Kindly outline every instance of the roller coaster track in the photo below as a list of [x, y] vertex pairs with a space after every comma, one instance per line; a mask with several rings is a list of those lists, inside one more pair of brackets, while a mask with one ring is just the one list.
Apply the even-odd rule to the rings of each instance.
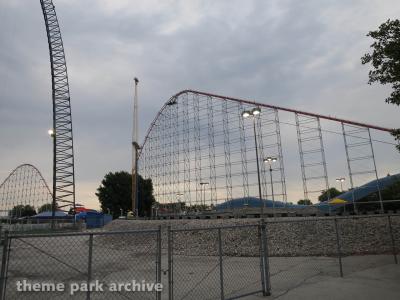
[[163, 106], [159, 111], [150, 126], [144, 139], [142, 146], [143, 147], [146, 142], [150, 132], [153, 128], [159, 117], [165, 109], [169, 105], [182, 95], [187, 94], [192, 94], [206, 96], [216, 99], [226, 100], [251, 105], [284, 111], [327, 120], [338, 122], [345, 124], [351, 125], [378, 130], [379, 131], [390, 132], [394, 129], [353, 121], [339, 118], [310, 112], [307, 112], [290, 108], [272, 105], [254, 101], [232, 97], [224, 96], [211, 93], [187, 89], [189, 90], [183, 90], [172, 96]]
[[[333, 156], [327, 158], [325, 152], [324, 137], [327, 132], [342, 136], [344, 142], [336, 141], [337, 145], [343, 145], [346, 158], [343, 164], [348, 169], [340, 171], [344, 174], [348, 171], [349, 186], [352, 191], [368, 182], [375, 182], [382, 211], [384, 210], [373, 143], [382, 141], [372, 140], [370, 130], [374, 130], [376, 134], [388, 135], [392, 129], [365, 123], [253, 101], [192, 90], [183, 90], [168, 99], [155, 117], [148, 130], [140, 150], [139, 168], [142, 176], [152, 179], [156, 201], [164, 205], [163, 210], [177, 209], [175, 203], [183, 202], [190, 211], [210, 209], [220, 204], [225, 208], [230, 209], [234, 200], [247, 201], [257, 197], [263, 205], [267, 205], [261, 199], [287, 201], [285, 167], [282, 146], [281, 124], [294, 126], [286, 129], [284, 138], [293, 141], [292, 129], [296, 129], [302, 186], [303, 185], [304, 198], [315, 202], [321, 193], [330, 190], [328, 163]], [[286, 116], [294, 115], [295, 123], [281, 122], [279, 116], [281, 111], [286, 112]], [[335, 130], [325, 130], [326, 122], [320, 123], [326, 119]], [[267, 158], [274, 158], [275, 164], [266, 167]], [[258, 114], [244, 120], [256, 107]], [[292, 158], [292, 150], [287, 154]], [[353, 211], [357, 210], [356, 203]]]
[[38, 210], [42, 205], [51, 203], [53, 197], [48, 185], [47, 184], [40, 171], [34, 166], [30, 164], [21, 164], [12, 171], [2, 183], [0, 183], [0, 214], [4, 215], [8, 215], [13, 208], [19, 205], [29, 205]]
[[70, 206], [75, 207], [75, 187], [74, 164], [73, 137], [69, 87], [67, 69], [63, 43], [54, 4], [51, 0], [40, 0], [46, 27], [50, 58], [52, 81], [53, 126], [53, 201], [54, 207], [63, 207]]

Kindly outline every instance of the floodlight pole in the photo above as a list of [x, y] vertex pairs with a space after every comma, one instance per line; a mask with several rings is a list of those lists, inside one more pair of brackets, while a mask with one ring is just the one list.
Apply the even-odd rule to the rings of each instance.
[[202, 197], [200, 197], [204, 199], [201, 199], [201, 202], [204, 202], [200, 204], [203, 205], [204, 205], [204, 210], [206, 206], [205, 195], [205, 186], [209, 184], [208, 182], [200, 182], [201, 187]]
[[264, 162], [269, 164], [270, 181], [271, 187], [272, 198], [273, 206], [273, 213], [275, 219], [275, 199], [273, 186], [273, 182], [272, 171], [273, 171], [272, 167], [272, 163], [277, 161], [277, 158], [275, 157], [268, 157], [264, 159]]
[[[55, 108], [53, 104], [53, 129], [52, 133], [49, 132], [52, 139], [53, 145], [53, 182], [52, 203], [52, 210], [51, 225], [51, 229], [54, 230], [55, 228], [55, 224], [56, 204], [56, 194], [57, 180], [56, 176], [57, 172], [57, 160], [56, 162], [57, 157], [56, 155], [57, 149], [56, 144], [57, 146], [55, 128], [56, 124], [55, 115]], [[75, 220], [75, 215], [74, 218]]]
[[262, 195], [260, 177], [259, 159], [258, 150], [257, 136], [256, 127], [256, 116], [260, 114], [261, 112], [260, 107], [255, 107], [257, 108], [254, 108], [250, 111], [244, 111], [242, 112], [242, 116], [243, 118], [252, 117], [253, 121], [253, 127], [255, 144], [256, 158], [257, 174], [258, 182], [258, 186], [260, 205], [260, 215], [261, 219], [264, 213], [264, 202], [262, 198]]
[[343, 183], [345, 180], [345, 178], [343, 177], [339, 177], [341, 178], [336, 178], [336, 181], [339, 182], [340, 182], [341, 190], [342, 194], [344, 192], [343, 187]]
[[273, 214], [275, 218], [275, 200], [273, 187], [272, 170], [272, 166], [270, 161], [269, 163], [269, 169], [270, 177], [271, 191], [272, 195], [273, 207]]
[[264, 203], [262, 197], [261, 185], [260, 178], [259, 158], [258, 152], [258, 148], [256, 130], [256, 125], [255, 116], [253, 116], [253, 126], [255, 143], [256, 159], [257, 170], [258, 184], [259, 198], [261, 203], [260, 208], [260, 217], [261, 219], [264, 213]]
[[[336, 178], [336, 181], [339, 182], [340, 182], [341, 190], [342, 194], [344, 192], [343, 187], [343, 183], [345, 180], [345, 178], [343, 177], [339, 177], [341, 178]], [[344, 212], [346, 212], [346, 204], [344, 204]], [[329, 207], [330, 209], [330, 206]]]

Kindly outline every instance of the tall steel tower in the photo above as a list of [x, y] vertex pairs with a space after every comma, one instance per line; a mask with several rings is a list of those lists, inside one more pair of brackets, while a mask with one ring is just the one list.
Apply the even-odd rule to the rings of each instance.
[[135, 76], [134, 81], [134, 97], [133, 116], [133, 120], [132, 143], [132, 191], [131, 195], [132, 199], [132, 211], [134, 216], [138, 216], [138, 171], [137, 173], [138, 167], [138, 154], [140, 147], [138, 143], [138, 137], [139, 139], [138, 132], [138, 86], [139, 80]]
[[51, 67], [52, 83], [53, 124], [52, 128], [49, 132], [53, 139], [53, 191], [52, 216], [54, 221], [55, 213], [56, 208], [64, 208], [64, 210], [71, 208], [75, 209], [75, 192], [74, 159], [72, 124], [69, 87], [67, 69], [63, 43], [56, 13], [52, 0], [40, 0], [42, 10], [45, 22], [49, 49]]

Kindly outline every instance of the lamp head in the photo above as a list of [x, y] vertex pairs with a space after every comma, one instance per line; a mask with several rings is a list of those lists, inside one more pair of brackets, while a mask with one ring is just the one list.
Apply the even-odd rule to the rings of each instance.
[[264, 162], [273, 163], [271, 162], [276, 162], [277, 160], [277, 158], [275, 157], [268, 157], [264, 159]]
[[255, 116], [260, 114], [261, 113], [261, 109], [258, 107], [254, 108], [252, 111], [252, 115], [254, 115]]
[[248, 118], [251, 114], [249, 111], [245, 111], [242, 113], [242, 117], [244, 118]]
[[50, 129], [49, 128], [48, 133], [52, 138], [54, 135], [54, 130], [53, 129]]

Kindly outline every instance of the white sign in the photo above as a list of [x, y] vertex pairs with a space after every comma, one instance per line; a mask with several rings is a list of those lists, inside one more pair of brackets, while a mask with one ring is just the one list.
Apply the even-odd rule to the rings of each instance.
[[47, 282], [29, 281], [25, 279], [21, 281], [16, 281], [16, 287], [18, 292], [64, 292], [68, 290], [70, 296], [80, 292], [119, 292], [161, 292], [164, 286], [160, 283], [148, 282], [144, 280], [139, 281], [133, 280], [126, 282], [109, 282], [107, 283], [96, 280], [89, 282], [72, 282], [67, 285], [62, 282]]

